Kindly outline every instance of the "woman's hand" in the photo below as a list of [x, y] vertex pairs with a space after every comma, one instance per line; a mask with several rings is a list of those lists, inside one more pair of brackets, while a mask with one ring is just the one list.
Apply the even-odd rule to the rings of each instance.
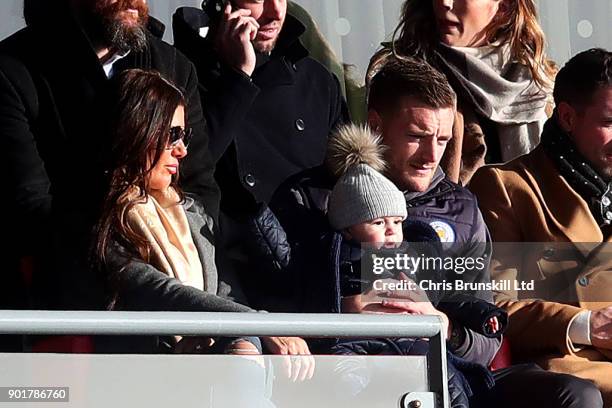
[[262, 337], [262, 341], [271, 353], [279, 355], [284, 355], [283, 363], [287, 377], [292, 381], [302, 381], [313, 378], [315, 367], [315, 362], [314, 358], [311, 354], [307, 344], [302, 338], [296, 337]]

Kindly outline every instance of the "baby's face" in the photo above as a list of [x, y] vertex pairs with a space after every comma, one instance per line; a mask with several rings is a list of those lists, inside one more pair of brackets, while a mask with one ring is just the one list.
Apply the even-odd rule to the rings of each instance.
[[348, 228], [348, 232], [349, 238], [357, 242], [374, 244], [378, 247], [385, 246], [392, 247], [403, 241], [403, 236], [402, 225], [403, 217], [395, 216], [379, 218], [352, 226]]

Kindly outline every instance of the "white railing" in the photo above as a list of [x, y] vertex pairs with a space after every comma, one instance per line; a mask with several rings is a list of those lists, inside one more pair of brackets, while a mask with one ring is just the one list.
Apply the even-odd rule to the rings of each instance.
[[[168, 312], [62, 311], [0, 311], [0, 334], [34, 335], [144, 335], [223, 336], [227, 337], [242, 336], [287, 336], [340, 338], [344, 337], [353, 338], [406, 337], [429, 338], [430, 348], [427, 358], [427, 377], [430, 391], [436, 394], [438, 401], [437, 406], [448, 407], [447, 369], [445, 340], [441, 333], [441, 320], [436, 316], [378, 315], [358, 314], [295, 314], [259, 313]], [[401, 403], [402, 407], [425, 406], [404, 398]]]

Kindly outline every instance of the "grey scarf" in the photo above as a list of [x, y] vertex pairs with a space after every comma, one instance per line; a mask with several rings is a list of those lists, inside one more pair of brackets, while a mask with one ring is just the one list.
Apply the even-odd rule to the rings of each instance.
[[506, 161], [529, 152], [538, 144], [543, 125], [547, 118], [546, 107], [550, 99], [550, 93], [540, 89], [532, 79], [529, 69], [525, 66], [512, 61], [509, 45], [491, 45], [478, 48], [470, 48], [450, 47], [440, 43], [436, 53], [439, 67], [447, 76], [457, 93], [472, 106], [477, 114], [488, 118], [496, 124], [501, 148], [502, 159]]

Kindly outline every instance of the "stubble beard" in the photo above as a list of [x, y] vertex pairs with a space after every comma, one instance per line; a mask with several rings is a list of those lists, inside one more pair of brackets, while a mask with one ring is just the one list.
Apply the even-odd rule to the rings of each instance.
[[604, 153], [600, 159], [600, 165], [596, 167], [598, 167], [598, 172], [602, 178], [608, 182], [612, 181], [612, 165], [610, 165], [608, 160], [606, 160], [606, 156]]
[[271, 54], [275, 47], [278, 39], [278, 37], [271, 41], [261, 42], [255, 41], [253, 42], [253, 46], [255, 50], [256, 51], [263, 54]]

